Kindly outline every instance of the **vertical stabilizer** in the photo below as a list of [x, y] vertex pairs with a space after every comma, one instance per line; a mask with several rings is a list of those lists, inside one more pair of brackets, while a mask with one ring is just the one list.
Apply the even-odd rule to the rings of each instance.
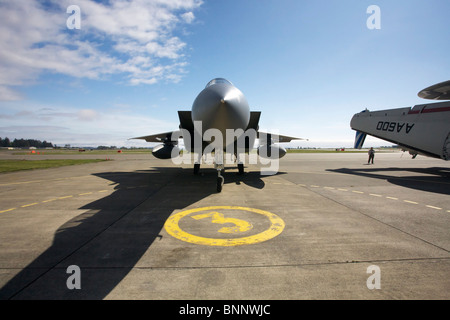
[[367, 134], [364, 133], [359, 131], [356, 131], [355, 141], [354, 144], [354, 148], [357, 149], [361, 149], [365, 141]]

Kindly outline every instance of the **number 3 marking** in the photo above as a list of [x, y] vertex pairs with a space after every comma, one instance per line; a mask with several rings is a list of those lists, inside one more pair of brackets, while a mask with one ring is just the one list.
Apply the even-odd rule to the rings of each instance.
[[[164, 227], [168, 234], [180, 240], [187, 242], [201, 245], [216, 246], [234, 246], [254, 244], [266, 241], [277, 236], [283, 231], [285, 224], [283, 220], [275, 214], [259, 209], [235, 206], [209, 206], [211, 207], [196, 208], [182, 211], [172, 215], [166, 222]], [[179, 225], [180, 220], [189, 216], [191, 218], [195, 220], [199, 220], [207, 218], [211, 218], [212, 223], [222, 224], [231, 223], [235, 225], [231, 227], [223, 227], [218, 231], [222, 233], [239, 233], [247, 231], [253, 228], [252, 224], [244, 220], [232, 218], [225, 218], [223, 214], [214, 210], [232, 210], [253, 212], [262, 216], [269, 220], [270, 224], [269, 228], [262, 232], [252, 235], [239, 238], [207, 238], [194, 235], [182, 230]], [[199, 213], [203, 211], [208, 213]], [[192, 217], [191, 214], [197, 214]]]
[[233, 223], [232, 224], [236, 225], [232, 227], [224, 227], [218, 230], [218, 232], [223, 233], [240, 233], [245, 232], [253, 228], [252, 224], [244, 220], [233, 218], [224, 218], [224, 214], [217, 212], [212, 212], [197, 215], [190, 217], [196, 220], [204, 219], [212, 216], [212, 223], [221, 224]]

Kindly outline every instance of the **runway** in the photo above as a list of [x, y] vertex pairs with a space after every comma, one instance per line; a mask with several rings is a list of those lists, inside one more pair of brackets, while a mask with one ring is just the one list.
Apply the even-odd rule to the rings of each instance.
[[[201, 175], [195, 176], [190, 165], [175, 166], [169, 161], [155, 159], [149, 154], [113, 154], [107, 162], [4, 174], [0, 174], [0, 299], [75, 299], [226, 300], [369, 299], [450, 299], [450, 162], [418, 156], [415, 160], [400, 152], [384, 153], [378, 152], [373, 165], [367, 165], [367, 155], [358, 153], [308, 154], [287, 154], [280, 162], [279, 173], [262, 177], [259, 165], [246, 165], [246, 174], [237, 176], [237, 168], [227, 168], [222, 193], [216, 193], [216, 173], [211, 166], [202, 166]], [[69, 266], [78, 266], [79, 272], [70, 272]], [[78, 283], [80, 288], [69, 288]]]

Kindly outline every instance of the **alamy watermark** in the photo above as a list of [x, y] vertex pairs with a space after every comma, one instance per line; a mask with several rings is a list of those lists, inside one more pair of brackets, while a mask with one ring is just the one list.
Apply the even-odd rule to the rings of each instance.
[[366, 13], [368, 14], [372, 14], [367, 18], [366, 25], [369, 30], [374, 30], [374, 29], [378, 30], [381, 29], [381, 10], [379, 6], [375, 5], [371, 5], [367, 8]]
[[[171, 156], [172, 162], [176, 165], [197, 163], [214, 164], [217, 166], [232, 165], [236, 163], [245, 165], [248, 158], [248, 164], [262, 164], [260, 170], [262, 175], [272, 175], [277, 173], [279, 168], [279, 158], [285, 155], [285, 150], [276, 143], [279, 141], [279, 135], [275, 133], [271, 134], [260, 132], [259, 133], [254, 129], [226, 129], [224, 138], [222, 131], [218, 129], [212, 128], [202, 131], [202, 121], [194, 121], [194, 138], [189, 131], [185, 129], [172, 132], [171, 137], [171, 142], [174, 146], [182, 139], [186, 148], [198, 156], [196, 157], [186, 151], [180, 154], [180, 150], [174, 147], [171, 151]], [[251, 152], [254, 143], [259, 136], [260, 145], [257, 149], [257, 153]], [[203, 149], [203, 142], [210, 143]], [[193, 150], [189, 147], [193, 146]], [[215, 156], [207, 156], [211, 154]], [[247, 158], [246, 153], [249, 153]]]
[[381, 270], [379, 266], [375, 265], [372, 265], [368, 267], [366, 273], [371, 274], [368, 278], [366, 282], [366, 285], [369, 290], [377, 289], [381, 289]]
[[67, 278], [66, 283], [66, 285], [69, 290], [73, 290], [75, 289], [80, 290], [81, 288], [81, 271], [79, 266], [75, 265], [72, 265], [67, 268], [66, 273], [68, 274], [72, 274]]
[[[70, 265], [65, 272], [70, 275], [66, 281], [66, 286], [70, 291], [75, 289], [80, 290], [81, 288], [81, 270], [79, 266], [75, 265]], [[381, 270], [379, 266], [375, 265], [371, 265], [367, 268], [366, 273], [371, 275], [366, 279], [366, 285], [369, 290], [377, 289], [381, 289]]]
[[79, 6], [77, 5], [71, 5], [67, 8], [66, 12], [72, 14], [67, 18], [66, 23], [66, 25], [68, 29], [81, 29], [81, 10]]
[[[370, 15], [366, 21], [366, 25], [368, 29], [372, 30], [376, 29], [377, 30], [381, 29], [381, 8], [377, 5], [370, 5], [365, 12]], [[66, 19], [66, 25], [68, 29], [81, 29], [81, 8], [77, 5], [71, 5], [67, 7], [66, 13], [72, 14]]]

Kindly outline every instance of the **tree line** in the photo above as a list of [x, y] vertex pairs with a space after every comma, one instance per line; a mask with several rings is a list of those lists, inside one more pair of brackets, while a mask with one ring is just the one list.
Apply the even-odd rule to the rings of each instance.
[[3, 139], [0, 136], [0, 147], [6, 147], [25, 148], [34, 147], [38, 148], [42, 148], [53, 147], [53, 145], [51, 142], [43, 141], [32, 139], [15, 139], [12, 141], [7, 137]]

